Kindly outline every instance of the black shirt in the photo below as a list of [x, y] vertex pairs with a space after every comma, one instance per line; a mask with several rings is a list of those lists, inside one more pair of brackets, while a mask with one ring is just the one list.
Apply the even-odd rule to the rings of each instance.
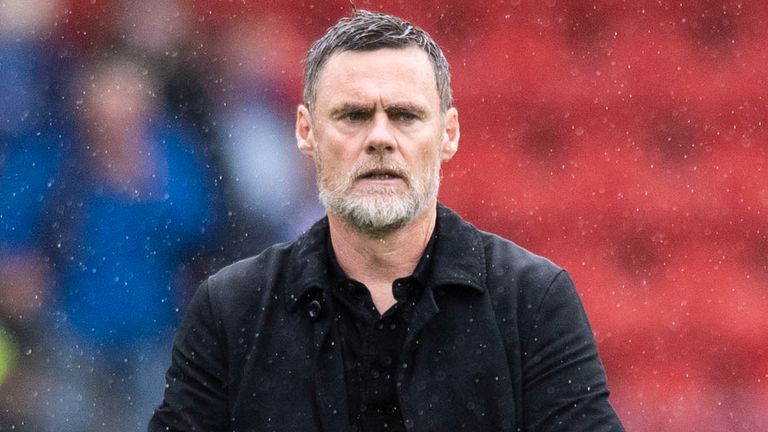
[[344, 371], [352, 426], [360, 432], [405, 431], [397, 394], [397, 371], [401, 362], [400, 355], [408, 330], [412, 310], [418, 302], [424, 289], [432, 254], [437, 237], [436, 229], [412, 275], [395, 280], [392, 288], [396, 303], [381, 315], [376, 308], [369, 290], [365, 285], [347, 276], [337, 262], [329, 239], [328, 244], [329, 276], [337, 318], [336, 322], [344, 360]]

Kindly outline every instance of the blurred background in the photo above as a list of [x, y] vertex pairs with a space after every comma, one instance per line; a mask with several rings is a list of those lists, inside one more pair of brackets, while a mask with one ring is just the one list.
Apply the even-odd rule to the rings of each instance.
[[[609, 377], [613, 405], [631, 431], [768, 431], [768, 50], [768, 2], [623, 0], [358, 1], [357, 7], [399, 14], [426, 29], [442, 45], [452, 66], [455, 101], [463, 123], [459, 155], [445, 166], [441, 200], [484, 230], [497, 232], [569, 269], [583, 298]], [[293, 239], [324, 213], [315, 198], [313, 164], [299, 156], [293, 136], [294, 113], [301, 94], [301, 58], [311, 42], [351, 9], [350, 1], [150, 0], [3, 0], [0, 4], [0, 431], [142, 431], [161, 396], [173, 333], [198, 282], [216, 269], [279, 241]]]

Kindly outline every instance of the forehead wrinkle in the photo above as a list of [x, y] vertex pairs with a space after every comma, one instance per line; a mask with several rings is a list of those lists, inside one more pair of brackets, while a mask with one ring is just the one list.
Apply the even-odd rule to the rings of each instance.
[[[426, 55], [422, 52], [409, 49], [396, 50], [383, 49], [370, 52], [344, 52], [333, 55], [324, 66], [318, 77], [317, 93], [315, 97], [316, 107], [323, 104], [320, 99], [327, 99], [331, 105], [347, 100], [385, 105], [387, 100], [404, 102], [405, 101], [424, 107], [429, 107], [426, 111], [431, 112], [439, 109], [439, 95], [436, 87], [434, 73]], [[371, 63], [380, 65], [372, 70], [368, 67]], [[437, 105], [433, 110], [432, 98]], [[383, 64], [382, 57], [387, 59]], [[406, 79], [409, 75], [414, 79]]]

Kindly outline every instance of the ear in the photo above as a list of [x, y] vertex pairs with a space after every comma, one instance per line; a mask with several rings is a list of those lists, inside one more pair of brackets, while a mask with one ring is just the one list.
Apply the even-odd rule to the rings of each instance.
[[458, 145], [460, 136], [460, 128], [457, 109], [454, 106], [445, 113], [443, 134], [441, 145], [441, 162], [447, 162], [454, 156], [458, 149]]
[[314, 158], [315, 154], [315, 142], [310, 113], [307, 107], [303, 105], [299, 105], [297, 109], [297, 115], [295, 133], [299, 150], [306, 155]]

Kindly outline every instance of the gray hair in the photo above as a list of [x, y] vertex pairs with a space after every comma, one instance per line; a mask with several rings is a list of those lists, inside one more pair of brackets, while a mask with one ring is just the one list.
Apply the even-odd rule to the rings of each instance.
[[343, 18], [327, 30], [325, 34], [310, 47], [304, 61], [304, 103], [312, 111], [316, 96], [318, 79], [321, 69], [333, 54], [348, 51], [368, 51], [385, 48], [403, 48], [417, 46], [426, 52], [434, 68], [436, 83], [442, 112], [446, 112], [452, 105], [449, 65], [441, 49], [425, 31], [395, 16], [357, 9], [352, 16]]

